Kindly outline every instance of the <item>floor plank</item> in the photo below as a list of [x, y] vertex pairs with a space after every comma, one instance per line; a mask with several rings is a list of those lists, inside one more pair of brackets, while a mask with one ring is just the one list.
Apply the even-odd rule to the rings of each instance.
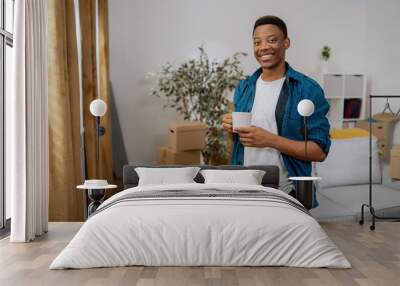
[[110, 285], [163, 286], [179, 286], [183, 285], [204, 286], [214, 286], [218, 285], [239, 286], [292, 285], [303, 285], [307, 286], [322, 285], [367, 285], [398, 285], [398, 273], [400, 273], [400, 224], [395, 222], [379, 222], [375, 231], [370, 231], [368, 225], [361, 226], [354, 223], [327, 223], [321, 224], [330, 237], [344, 253], [352, 264], [353, 269], [315, 269], [280, 267], [128, 267], [75, 270], [65, 270], [49, 271], [48, 267], [57, 254], [62, 250], [80, 228], [81, 223], [49, 223], [49, 233], [31, 243], [18, 243], [10, 244], [8, 238], [0, 240], [0, 286], [14, 285]]

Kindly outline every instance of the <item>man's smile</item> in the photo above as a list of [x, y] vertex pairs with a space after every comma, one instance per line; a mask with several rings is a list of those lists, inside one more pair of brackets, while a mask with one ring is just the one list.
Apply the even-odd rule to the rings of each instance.
[[276, 53], [270, 53], [272, 52], [268, 53], [259, 54], [258, 57], [260, 61], [265, 62], [272, 60], [275, 54]]
[[264, 55], [263, 55], [259, 58], [262, 58], [260, 59], [264, 61], [272, 59], [273, 55], [274, 54], [266, 54]]

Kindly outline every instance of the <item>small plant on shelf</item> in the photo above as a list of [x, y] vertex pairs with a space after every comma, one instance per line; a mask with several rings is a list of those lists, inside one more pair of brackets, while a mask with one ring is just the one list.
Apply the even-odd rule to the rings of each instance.
[[326, 46], [323, 46], [321, 53], [321, 57], [324, 61], [328, 61], [331, 55], [331, 51], [330, 47]]

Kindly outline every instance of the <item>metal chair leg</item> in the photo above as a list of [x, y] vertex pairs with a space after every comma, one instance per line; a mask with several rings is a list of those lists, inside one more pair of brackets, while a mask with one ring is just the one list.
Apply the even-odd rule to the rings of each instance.
[[359, 222], [360, 225], [363, 225], [364, 223], [364, 210], [365, 206], [368, 206], [365, 204], [363, 204], [361, 208], [361, 218]]
[[375, 222], [376, 218], [375, 211], [373, 207], [370, 207], [370, 212], [372, 216], [372, 225], [370, 226], [370, 230], [375, 230]]

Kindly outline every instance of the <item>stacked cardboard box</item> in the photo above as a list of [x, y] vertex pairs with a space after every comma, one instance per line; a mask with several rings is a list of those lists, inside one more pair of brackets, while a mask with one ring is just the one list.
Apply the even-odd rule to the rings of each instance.
[[176, 164], [179, 165], [196, 165], [200, 164], [200, 154], [205, 145], [205, 135], [206, 125], [200, 122], [175, 122], [170, 124], [168, 132], [168, 146], [159, 147], [157, 151], [157, 164], [162, 165]]

